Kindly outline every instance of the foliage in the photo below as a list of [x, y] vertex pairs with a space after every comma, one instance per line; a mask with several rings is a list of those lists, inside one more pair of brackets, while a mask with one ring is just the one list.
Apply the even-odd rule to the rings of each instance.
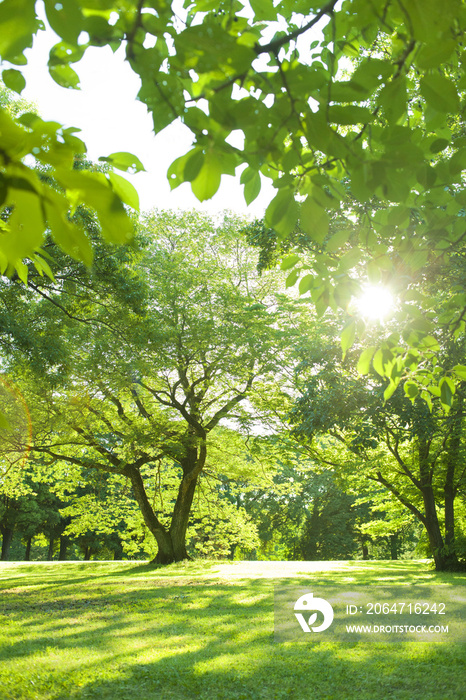
[[[46, 275], [53, 279], [49, 256], [43, 246], [47, 233], [71, 257], [90, 265], [93, 258], [93, 251], [84, 226], [75, 213], [82, 202], [95, 213], [99, 229], [106, 241], [114, 243], [126, 243], [133, 237], [134, 224], [124, 205], [138, 209], [138, 196], [132, 185], [121, 176], [113, 172], [111, 166], [121, 170], [142, 169], [142, 164], [129, 154], [115, 154], [107, 159], [109, 166], [106, 172], [82, 168], [82, 162], [86, 149], [85, 144], [75, 135], [80, 129], [73, 127], [66, 128], [56, 122], [41, 120], [34, 107], [12, 99], [11, 92], [0, 86], [0, 127], [2, 138], [0, 149], [0, 273], [11, 277], [16, 276], [27, 284], [29, 262], [40, 275]], [[0, 24], [5, 32], [4, 23], [17, 22], [21, 39], [4, 40], [0, 45], [1, 58], [14, 63], [26, 61], [18, 54], [31, 43], [25, 35], [25, 26], [35, 31], [39, 25], [34, 17], [34, 3], [12, 3], [8, 1], [2, 3], [0, 10]], [[25, 81], [18, 69], [5, 69], [2, 74], [5, 84], [20, 93]]]
[[[448, 412], [442, 411], [438, 405], [430, 409], [417, 395], [411, 396], [409, 385], [398, 386], [389, 403], [384, 403], [385, 386], [375, 372], [361, 378], [356, 369], [357, 357], [348, 355], [342, 363], [338, 346], [327, 336], [323, 344], [321, 335], [318, 340], [310, 340], [311, 351], [305, 355], [300, 367], [302, 393], [291, 413], [295, 435], [304, 442], [315, 459], [323, 464], [336, 466], [352, 493], [361, 493], [361, 480], [367, 479], [389, 491], [426, 529], [432, 554], [439, 569], [457, 566], [463, 552], [455, 544], [455, 526], [460, 520], [454, 509], [464, 496], [465, 474], [463, 457], [465, 447], [464, 402], [464, 385], [459, 386], [451, 401]], [[445, 365], [464, 353], [464, 338], [454, 344], [447, 339], [442, 348]], [[387, 508], [376, 498], [376, 508], [383, 512]], [[396, 513], [389, 507], [395, 522], [402, 525]], [[397, 532], [395, 527], [387, 535]]]
[[352, 559], [358, 548], [356, 522], [359, 513], [352, 508], [355, 498], [342, 492], [335, 483], [330, 470], [323, 471], [307, 459], [305, 453], [296, 446], [291, 450], [284, 440], [277, 451], [277, 436], [266, 438], [256, 438], [256, 442], [261, 442], [260, 450], [264, 452], [278, 452], [276, 469], [270, 475], [270, 484], [245, 486], [242, 498], [245, 507], [257, 525], [262, 545], [259, 558], [276, 558], [273, 553], [276, 549], [278, 558], [288, 560], [327, 560]]
[[[452, 333], [464, 330], [464, 289], [455, 286], [437, 308], [426, 298], [418, 298], [419, 313], [409, 303], [425, 264], [435, 262], [440, 279], [450, 256], [463, 248], [465, 143], [462, 116], [465, 89], [463, 39], [466, 21], [464, 0], [404, 0], [359, 0], [304, 2], [259, 0], [212, 3], [205, 0], [188, 0], [175, 9], [170, 3], [102, 0], [71, 0], [66, 3], [45, 2], [46, 17], [60, 40], [50, 51], [49, 72], [56, 82], [69, 89], [78, 88], [79, 78], [74, 68], [89, 46], [124, 46], [128, 63], [141, 80], [140, 99], [152, 114], [156, 132], [180, 118], [195, 137], [191, 149], [171, 165], [168, 175], [172, 188], [188, 181], [200, 201], [216, 193], [223, 174], [233, 174], [240, 165], [246, 203], [258, 197], [263, 177], [270, 178], [277, 192], [267, 208], [265, 224], [284, 239], [299, 225], [313, 243], [313, 260], [293, 271], [295, 281], [304, 270], [299, 290], [310, 291], [320, 314], [329, 306], [346, 308], [362, 277], [394, 283], [407, 312], [405, 337], [387, 347], [403, 375], [410, 375], [415, 385], [422, 367], [422, 356], [436, 309], [441, 323]], [[4, 205], [15, 206], [2, 239], [3, 269], [14, 266], [23, 277], [22, 257], [36, 255], [35, 263], [44, 266], [37, 254], [46, 225], [69, 253], [90, 261], [88, 239], [66, 219], [77, 200], [98, 210], [103, 231], [112, 239], [125, 240], [130, 228], [117, 194], [134, 206], [134, 194], [119, 176], [74, 172], [73, 155], [85, 149], [73, 130], [26, 114], [16, 120], [2, 109]], [[34, 34], [42, 29], [33, 0], [3, 0], [0, 11], [0, 24], [3, 28], [0, 55], [7, 65], [2, 74], [6, 85], [20, 93], [25, 83], [20, 70]], [[27, 153], [52, 170], [58, 190], [40, 181], [37, 172], [23, 163]], [[103, 159], [118, 168], [140, 167], [136, 159], [126, 154], [115, 154]], [[341, 340], [346, 351], [359, 328], [351, 318]], [[462, 380], [466, 371], [463, 364], [446, 379]], [[385, 377], [391, 377], [392, 359], [379, 365]], [[295, 255], [285, 263], [290, 268], [300, 260]], [[439, 386], [438, 377], [429, 377], [428, 386]], [[230, 138], [238, 133], [244, 138], [242, 145]]]
[[[276, 326], [279, 312], [271, 290], [277, 279], [258, 277], [250, 252], [237, 234], [242, 222], [226, 215], [217, 225], [207, 217], [190, 212], [180, 215], [153, 212], [145, 218], [144, 227], [133, 249], [124, 249], [109, 263], [97, 256], [93, 281], [80, 269], [68, 264], [54, 282], [44, 279], [42, 287], [24, 288], [15, 300], [17, 312], [21, 309], [31, 333], [58, 339], [54, 357], [32, 347], [29, 352], [40, 372], [34, 370], [34, 362], [25, 363], [13, 332], [10, 353], [13, 367], [27, 390], [35, 428], [34, 455], [41, 454], [62, 470], [64, 462], [81, 468], [85, 480], [90, 469], [99, 469], [130, 484], [148, 530], [158, 543], [158, 559], [166, 562], [186, 557], [187, 528], [195, 526], [190, 517], [205, 520], [207, 513], [193, 509], [194, 497], [205, 475], [251, 471], [251, 464], [245, 465], [244, 437], [235, 443], [225, 432], [225, 419], [243, 431], [253, 420], [252, 410], [245, 404], [257, 380], [274, 386], [274, 372], [280, 368], [288, 344]], [[243, 515], [237, 513], [235, 526], [223, 539], [237, 545], [239, 537], [254, 538], [254, 530]], [[233, 526], [232, 509], [215, 497], [215, 513], [206, 526], [228, 519]], [[120, 510], [116, 501], [102, 520], [102, 527], [110, 528], [120, 522]], [[82, 517], [83, 529], [91, 508]]]

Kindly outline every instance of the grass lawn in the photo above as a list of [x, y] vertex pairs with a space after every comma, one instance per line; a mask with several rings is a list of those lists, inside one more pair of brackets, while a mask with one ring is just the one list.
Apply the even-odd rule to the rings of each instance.
[[466, 697], [465, 649], [458, 645], [412, 642], [345, 643], [330, 641], [308, 642], [305, 634], [297, 641], [278, 644], [273, 641], [273, 585], [286, 583], [309, 588], [312, 583], [386, 585], [466, 584], [465, 574], [436, 574], [426, 562], [242, 562], [226, 563], [198, 561], [157, 568], [135, 562], [0, 563], [0, 700], [119, 700], [256, 698], [306, 700], [402, 700], [458, 699]]

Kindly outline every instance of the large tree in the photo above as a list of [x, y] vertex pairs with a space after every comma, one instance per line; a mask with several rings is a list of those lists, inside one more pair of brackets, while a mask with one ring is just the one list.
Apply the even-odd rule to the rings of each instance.
[[[56, 460], [125, 476], [129, 480], [146, 525], [158, 543], [157, 562], [165, 563], [186, 557], [186, 534], [196, 488], [205, 469], [222, 469], [233, 455], [214, 459], [215, 434], [227, 418], [240, 428], [254, 419], [247, 402], [257, 380], [274, 383], [274, 374], [284, 361], [289, 337], [277, 328], [280, 313], [272, 289], [278, 280], [256, 275], [254, 255], [239, 239], [238, 227], [242, 223], [227, 216], [216, 226], [209, 218], [191, 213], [180, 215], [158, 213], [145, 217], [143, 254], [135, 250], [133, 262], [126, 265], [119, 296], [107, 284], [96, 279], [89, 289], [69, 279], [61, 286], [48, 281], [47, 300], [38, 301], [36, 290], [29, 292], [33, 302], [29, 324], [35, 331], [45, 334], [61, 314], [60, 351], [54, 364], [42, 367], [42, 377], [33, 378], [30, 370], [25, 369], [22, 377], [36, 417], [33, 451]], [[136, 289], [138, 302], [136, 307], [131, 293]], [[169, 500], [174, 488], [174, 501]]]
[[[223, 173], [232, 174], [240, 165], [247, 203], [259, 194], [263, 177], [270, 178], [277, 191], [266, 212], [266, 224], [286, 238], [299, 222], [314, 242], [314, 257], [303, 288], [311, 289], [321, 311], [329, 304], [345, 306], [354, 290], [354, 268], [359, 264], [369, 275], [404, 281], [399, 293], [409, 292], [427, 259], [436, 259], [438, 277], [450, 254], [463, 246], [465, 233], [463, 175], [466, 164], [462, 121], [465, 83], [463, 41], [466, 19], [465, 0], [372, 0], [316, 0], [186, 1], [182, 5], [141, 0], [70, 0], [63, 4], [45, 0], [46, 18], [61, 40], [50, 50], [50, 75], [66, 89], [78, 88], [79, 78], [73, 68], [90, 46], [124, 47], [128, 63], [141, 80], [140, 98], [152, 114], [156, 132], [179, 119], [193, 132], [192, 149], [172, 164], [168, 177], [173, 188], [188, 180], [200, 201], [216, 193]], [[36, 255], [48, 225], [59, 244], [72, 254], [90, 261], [90, 249], [81, 231], [68, 223], [66, 212], [79, 200], [98, 210], [104, 234], [122, 240], [130, 231], [117, 195], [135, 206], [134, 191], [117, 176], [73, 172], [73, 154], [85, 149], [72, 130], [25, 115], [16, 121], [2, 109], [2, 189], [5, 207], [14, 207], [2, 237], [2, 270], [17, 269], [24, 277], [23, 258]], [[42, 29], [34, 0], [5, 0], [0, 4], [1, 60], [12, 65], [2, 72], [6, 85], [20, 92], [25, 83], [20, 68], [35, 33]], [[464, 295], [459, 289], [445, 306], [441, 322], [453, 332], [464, 327]], [[51, 169], [58, 191], [43, 184], [23, 159], [28, 154]], [[395, 350], [405, 372], [414, 376], [420, 365], [406, 363], [406, 349], [423, 345], [418, 333]], [[124, 169], [141, 167], [135, 157], [115, 153], [104, 160]], [[347, 225], [335, 233], [329, 225], [336, 216]], [[356, 229], [350, 200], [358, 202], [359, 220]], [[351, 321], [343, 341], [346, 348], [355, 328]], [[232, 145], [233, 131], [245, 137], [242, 145]], [[429, 310], [428, 298], [419, 303]]]

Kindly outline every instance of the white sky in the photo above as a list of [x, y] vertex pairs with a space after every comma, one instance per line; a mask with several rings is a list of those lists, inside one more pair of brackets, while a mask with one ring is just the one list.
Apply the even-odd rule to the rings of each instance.
[[266, 180], [258, 199], [247, 208], [244, 200], [243, 188], [239, 183], [239, 177], [223, 176], [220, 189], [211, 200], [201, 203], [195, 198], [188, 182], [171, 191], [165, 174], [171, 162], [188, 151], [192, 142], [191, 132], [180, 123], [169, 126], [161, 133], [154, 135], [151, 118], [143, 104], [135, 99], [141, 82], [124, 60], [124, 51], [120, 50], [113, 54], [109, 47], [88, 49], [81, 61], [72, 65], [80, 77], [81, 90], [66, 89], [57, 85], [47, 73], [48, 50], [60, 39], [50, 30], [38, 32], [32, 49], [27, 52], [28, 65], [21, 68], [27, 82], [22, 97], [35, 103], [42, 119], [57, 121], [67, 126], [76, 126], [82, 130], [78, 135], [87, 145], [89, 157], [94, 160], [118, 151], [128, 151], [139, 157], [148, 172], [132, 176], [122, 174], [132, 181], [140, 195], [141, 210], [156, 208], [188, 209], [193, 207], [213, 212], [227, 209], [252, 216], [261, 217], [274, 192]]

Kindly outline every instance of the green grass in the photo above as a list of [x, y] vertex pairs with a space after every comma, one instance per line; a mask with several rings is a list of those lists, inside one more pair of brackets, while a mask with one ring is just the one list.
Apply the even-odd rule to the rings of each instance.
[[466, 584], [465, 574], [436, 574], [426, 562], [352, 562], [348, 563], [264, 562], [224, 563], [199, 561], [159, 568], [128, 562], [0, 564], [0, 700], [118, 700], [254, 698], [308, 700], [417, 700], [443, 700], [463, 697], [466, 681], [464, 650], [458, 645], [407, 642], [346, 644], [329, 641], [307, 642], [305, 634], [299, 641], [278, 644], [273, 641], [273, 585], [290, 581], [297, 586], [310, 586], [313, 582], [335, 584]]

